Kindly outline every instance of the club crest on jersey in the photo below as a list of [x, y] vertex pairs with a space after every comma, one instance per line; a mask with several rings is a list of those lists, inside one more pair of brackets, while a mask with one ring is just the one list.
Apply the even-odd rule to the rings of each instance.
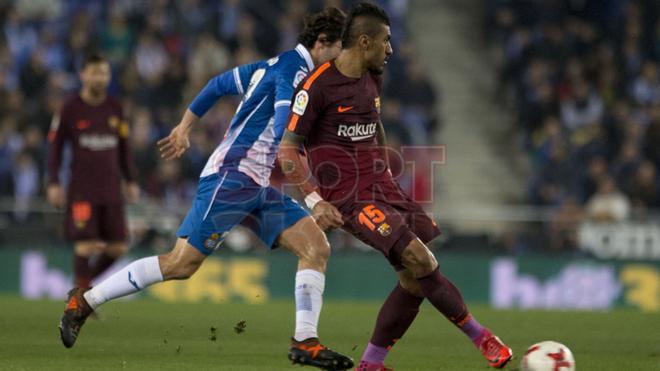
[[390, 235], [392, 231], [391, 226], [387, 223], [382, 223], [377, 229], [380, 234], [384, 237], [386, 237]]
[[376, 97], [374, 100], [374, 102], [377, 113], [381, 114], [381, 106], [380, 97]]
[[294, 103], [292, 110], [295, 113], [301, 116], [303, 115], [306, 109], [307, 105], [309, 101], [309, 97], [307, 91], [303, 90], [302, 90], [297, 93], [295, 98]]
[[119, 125], [120, 121], [118, 117], [113, 115], [108, 120], [108, 126], [113, 129], [117, 129]]
[[299, 84], [306, 76], [307, 75], [304, 71], [300, 70], [298, 71], [297, 71], [293, 80], [293, 87], [296, 88]]

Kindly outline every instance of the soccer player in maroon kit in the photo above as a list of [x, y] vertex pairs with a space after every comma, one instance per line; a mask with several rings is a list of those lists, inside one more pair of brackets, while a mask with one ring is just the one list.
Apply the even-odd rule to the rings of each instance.
[[[122, 191], [122, 177], [126, 180], [125, 194], [128, 201], [135, 202], [139, 196], [139, 189], [128, 143], [128, 124], [124, 119], [120, 103], [106, 94], [111, 77], [110, 66], [107, 60], [97, 54], [91, 54], [84, 61], [80, 75], [82, 87], [79, 93], [69, 98], [54, 117], [49, 135], [50, 149], [48, 159], [48, 187], [47, 194], [49, 202], [59, 208], [67, 207], [64, 225], [67, 239], [74, 241], [74, 274], [75, 286], [87, 288], [93, 279], [113, 264], [115, 260], [128, 251], [126, 221]], [[59, 173], [62, 161], [63, 148], [66, 143], [70, 144], [73, 151], [70, 182], [66, 193], [60, 184]]]
[[[337, 59], [318, 66], [298, 87], [293, 102], [288, 128], [283, 137], [279, 156], [281, 165], [289, 180], [299, 185], [320, 227], [326, 230], [341, 226], [361, 240], [383, 253], [395, 270], [399, 281], [380, 310], [374, 332], [357, 370], [387, 370], [384, 361], [389, 350], [403, 335], [415, 318], [424, 299], [428, 299], [432, 305], [470, 338], [492, 367], [501, 368], [512, 358], [512, 351], [487, 329], [479, 324], [468, 310], [459, 291], [439, 270], [437, 261], [425, 244], [440, 234], [439, 229], [418, 204], [402, 191], [386, 165], [385, 136], [379, 114], [380, 108], [381, 75], [387, 59], [391, 54], [389, 19], [385, 12], [375, 5], [363, 3], [353, 9], [347, 18], [342, 38], [343, 50]], [[305, 168], [299, 150], [302, 144], [306, 149], [312, 174]], [[316, 178], [318, 189], [308, 181], [311, 175]]]

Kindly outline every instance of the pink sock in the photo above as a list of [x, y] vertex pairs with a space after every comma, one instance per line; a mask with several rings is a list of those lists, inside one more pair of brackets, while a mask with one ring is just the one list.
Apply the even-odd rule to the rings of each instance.
[[489, 334], [488, 330], [481, 325], [470, 313], [465, 320], [458, 324], [458, 326], [472, 341], [476, 346], [479, 346], [484, 336]]
[[369, 343], [362, 356], [361, 360], [373, 364], [383, 364], [386, 357], [389, 351], [387, 348], [377, 346]]

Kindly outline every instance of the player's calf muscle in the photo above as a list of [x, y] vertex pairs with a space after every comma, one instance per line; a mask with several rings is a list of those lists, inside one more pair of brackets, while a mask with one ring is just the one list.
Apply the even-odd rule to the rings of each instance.
[[193, 247], [187, 243], [186, 239], [179, 239], [173, 251], [159, 256], [159, 264], [164, 280], [181, 279], [186, 279], [193, 275], [201, 265], [205, 258], [206, 257]]
[[189, 261], [183, 260], [172, 255], [172, 253], [170, 253], [159, 256], [159, 263], [164, 280], [171, 280], [175, 279], [178, 280], [190, 278], [197, 270], [201, 264], [201, 261]]

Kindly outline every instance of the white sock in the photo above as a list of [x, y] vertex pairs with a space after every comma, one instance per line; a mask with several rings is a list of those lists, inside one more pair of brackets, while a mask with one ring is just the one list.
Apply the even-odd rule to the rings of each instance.
[[322, 306], [322, 298], [325, 282], [325, 275], [317, 271], [309, 269], [305, 269], [297, 272], [295, 282], [296, 321], [296, 326], [294, 338], [299, 341], [314, 337], [318, 337], [317, 332], [318, 322]]
[[88, 304], [94, 309], [107, 301], [137, 292], [155, 283], [163, 281], [163, 277], [160, 268], [157, 256], [152, 256], [134, 261], [102, 282], [91, 289], [84, 293], [84, 297]]

